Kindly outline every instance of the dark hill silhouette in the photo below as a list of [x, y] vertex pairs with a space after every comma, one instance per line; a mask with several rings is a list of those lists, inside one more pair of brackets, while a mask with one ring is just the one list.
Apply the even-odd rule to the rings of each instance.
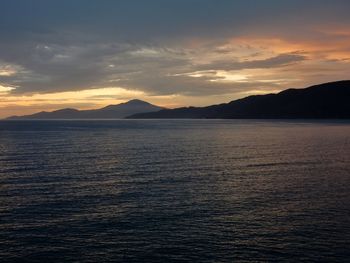
[[157, 112], [136, 114], [128, 117], [137, 119], [154, 118], [235, 118], [239, 119], [248, 118], [260, 119], [307, 118], [337, 118], [341, 119], [350, 118], [350, 80], [332, 82], [313, 86], [303, 89], [289, 89], [276, 94], [259, 95], [251, 96], [224, 104], [215, 105], [206, 107], [187, 107], [172, 109], [164, 109]]
[[14, 116], [7, 119], [19, 119], [17, 120], [26, 119], [109, 119], [124, 118], [127, 116], [138, 113], [150, 112], [154, 111], [158, 111], [164, 108], [151, 104], [147, 102], [135, 99], [127, 102], [115, 105], [110, 105], [100, 109], [92, 110], [63, 109], [51, 112], [40, 112], [32, 115], [20, 116]]

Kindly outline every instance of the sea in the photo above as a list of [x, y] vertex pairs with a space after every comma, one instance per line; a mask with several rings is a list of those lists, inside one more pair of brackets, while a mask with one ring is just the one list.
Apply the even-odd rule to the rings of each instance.
[[75, 120], [43, 121], [0, 121], [0, 262], [265, 262], [350, 262], [350, 121], [312, 120]]

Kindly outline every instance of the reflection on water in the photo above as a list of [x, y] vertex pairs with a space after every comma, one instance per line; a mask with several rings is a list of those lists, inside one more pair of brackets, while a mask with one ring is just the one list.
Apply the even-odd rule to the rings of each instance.
[[218, 262], [245, 261], [349, 261], [350, 219], [350, 123], [213, 120], [126, 120], [111, 121], [0, 121], [0, 230], [0, 258], [4, 261], [50, 262], [183, 261]]

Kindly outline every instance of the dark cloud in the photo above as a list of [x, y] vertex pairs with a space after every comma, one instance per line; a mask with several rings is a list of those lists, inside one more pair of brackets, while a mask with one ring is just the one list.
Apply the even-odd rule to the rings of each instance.
[[[24, 32], [35, 35], [48, 34], [54, 37], [57, 32], [82, 32], [88, 38], [97, 35], [112, 39], [139, 39], [178, 35], [182, 36], [186, 34], [192, 36], [215, 34], [215, 35], [243, 31], [245, 27], [256, 27], [258, 22], [261, 30], [273, 26], [278, 29], [283, 22], [284, 28], [289, 25], [302, 25], [306, 22], [310, 24], [318, 24], [326, 19], [330, 21], [335, 20], [349, 21], [348, 12], [350, 5], [349, 1], [341, 0], [332, 1], [300, 0], [289, 1], [267, 0], [263, 1], [249, 0], [239, 0], [235, 1], [227, 0], [151, 0], [147, 1], [139, 0], [104, 0], [100, 1], [90, 0], [8, 0], [1, 3], [1, 30], [13, 35]], [[85, 33], [91, 32], [90, 36]]]
[[296, 53], [289, 53], [285, 54], [280, 54], [276, 56], [270, 58], [259, 60], [254, 60], [239, 62], [241, 61], [231, 61], [223, 60], [215, 61], [211, 63], [198, 66], [196, 70], [229, 70], [227, 71], [234, 70], [248, 69], [263, 68], [271, 68], [289, 65], [292, 63], [298, 62], [306, 60], [306, 56]]
[[[275, 0], [257, 1], [249, 0], [241, 1], [221, 0], [152, 0], [148, 1], [124, 0], [119, 1], [109, 0], [96, 1], [88, 0], [7, 0], [1, 1], [0, 20], [0, 64], [11, 65], [16, 68], [17, 73], [10, 76], [0, 76], [0, 84], [17, 87], [13, 92], [18, 94], [29, 93], [43, 93], [115, 86], [145, 91], [150, 94], [161, 95], [175, 94], [198, 95], [223, 94], [241, 90], [247, 87], [260, 87], [261, 83], [253, 81], [245, 83], [226, 83], [211, 81], [210, 76], [192, 77], [185, 74], [200, 70], [231, 70], [280, 67], [305, 60], [305, 55], [296, 53], [274, 54], [269, 58], [244, 61], [230, 57], [201, 64], [194, 63], [194, 57], [209, 53], [228, 54], [233, 50], [216, 49], [216, 43], [233, 36], [238, 36], [249, 32], [253, 34], [278, 34], [290, 37], [308, 37], [310, 27], [317, 26], [325, 20], [336, 23], [349, 24], [350, 19], [348, 13], [350, 2], [341, 0], [335, 1], [279, 1]], [[186, 40], [197, 39], [209, 40], [209, 44], [201, 50], [185, 46]]]

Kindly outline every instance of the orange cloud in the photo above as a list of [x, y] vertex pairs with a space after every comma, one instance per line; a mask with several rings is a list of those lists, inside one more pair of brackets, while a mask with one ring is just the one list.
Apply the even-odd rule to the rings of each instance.
[[233, 46], [245, 46], [257, 51], [268, 54], [273, 53], [277, 54], [286, 53], [299, 52], [312, 58], [337, 59], [346, 59], [350, 58], [350, 31], [332, 31], [333, 34], [341, 35], [343, 36], [338, 38], [325, 35], [323, 38], [313, 39], [297, 39], [295, 40], [276, 37], [272, 38], [266, 38], [250, 36], [236, 37], [229, 40], [228, 43]]

